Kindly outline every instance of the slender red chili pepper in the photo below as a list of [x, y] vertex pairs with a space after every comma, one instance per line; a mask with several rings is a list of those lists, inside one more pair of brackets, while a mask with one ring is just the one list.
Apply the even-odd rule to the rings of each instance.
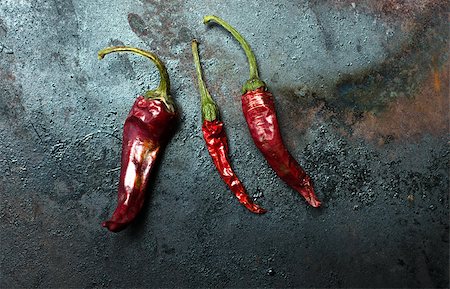
[[204, 23], [216, 22], [232, 34], [236, 40], [240, 43], [245, 52], [249, 62], [250, 70], [250, 78], [244, 85], [242, 91], [242, 108], [252, 137], [256, 145], [271, 166], [280, 178], [302, 195], [311, 206], [318, 207], [322, 204], [317, 198], [314, 192], [311, 179], [303, 169], [287, 150], [282, 139], [279, 128], [272, 94], [267, 90], [266, 85], [259, 77], [256, 59], [250, 47], [243, 37], [233, 27], [223, 20], [216, 16], [204, 16]]
[[118, 192], [118, 204], [111, 218], [101, 225], [113, 232], [121, 231], [133, 221], [142, 208], [149, 179], [156, 160], [160, 153], [161, 147], [165, 144], [173, 129], [176, 116], [175, 106], [170, 95], [170, 83], [166, 68], [159, 58], [154, 53], [131, 47], [110, 47], [98, 52], [99, 59], [112, 52], [131, 52], [148, 58], [155, 63], [160, 73], [160, 82], [157, 89], [148, 91], [142, 96], [138, 96], [131, 109], [125, 121], [123, 135], [120, 178]]
[[198, 79], [198, 84], [201, 96], [202, 116], [203, 120], [202, 129], [207, 148], [215, 166], [223, 180], [241, 203], [250, 211], [257, 214], [262, 214], [266, 212], [266, 210], [255, 204], [253, 202], [246, 192], [243, 185], [234, 172], [231, 167], [228, 152], [228, 147], [227, 136], [224, 127], [224, 123], [220, 120], [218, 107], [207, 90], [205, 83], [202, 76], [201, 67], [198, 50], [198, 44], [196, 40], [192, 40], [192, 51]]

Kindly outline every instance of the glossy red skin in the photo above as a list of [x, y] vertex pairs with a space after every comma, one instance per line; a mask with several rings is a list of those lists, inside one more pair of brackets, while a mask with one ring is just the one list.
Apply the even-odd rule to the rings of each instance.
[[244, 187], [232, 169], [231, 166], [228, 154], [228, 144], [223, 122], [216, 120], [212, 121], [204, 120], [202, 127], [203, 134], [209, 153], [213, 160], [213, 162], [221, 177], [238, 199], [240, 203], [244, 205], [249, 210], [254, 213], [259, 214], [265, 213], [266, 210], [253, 203], [251, 199], [247, 194]]
[[168, 111], [164, 103], [159, 100], [149, 99], [139, 96], [134, 103], [124, 124], [121, 163], [121, 169], [118, 193], [118, 204], [110, 220], [101, 224], [113, 232], [121, 231], [133, 221], [140, 211], [143, 205], [145, 198], [146, 189], [152, 169], [158, 156], [162, 145], [164, 145], [167, 138], [172, 130], [176, 114]]
[[252, 91], [248, 91], [242, 95], [242, 107], [250, 132], [255, 144], [262, 153], [270, 165], [280, 178], [302, 195], [311, 206], [318, 207], [322, 204], [315, 195], [311, 180], [308, 175], [288, 151], [283, 142], [280, 132], [278, 123], [272, 94], [262, 87]]

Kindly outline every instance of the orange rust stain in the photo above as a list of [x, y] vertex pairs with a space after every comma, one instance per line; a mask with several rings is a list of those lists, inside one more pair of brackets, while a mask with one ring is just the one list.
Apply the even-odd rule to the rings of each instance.
[[343, 8], [351, 5], [355, 7], [355, 9], [360, 9], [383, 16], [387, 16], [413, 18], [418, 14], [427, 12], [433, 9], [440, 7], [446, 7], [447, 3], [447, 0], [426, 0], [416, 1], [394, 0], [380, 0], [376, 1], [370, 0], [328, 0], [328, 3], [332, 4], [337, 7]]
[[[295, 110], [294, 109], [295, 114], [292, 115], [292, 119], [295, 119], [295, 122], [294, 127], [298, 132], [303, 133], [309, 128], [310, 128], [311, 124], [316, 116], [318, 112], [322, 111], [324, 106], [324, 103], [320, 103], [310, 108]], [[297, 117], [300, 116], [302, 117]]]
[[439, 71], [435, 70], [433, 71], [434, 83], [434, 88], [437, 93], [440, 93], [441, 85], [440, 76]]
[[328, 0], [328, 3], [336, 7], [345, 9], [354, 5], [358, 11], [374, 14], [374, 16], [379, 17], [385, 21], [390, 22], [395, 22], [400, 23], [400, 28], [405, 32], [412, 31], [422, 24], [416, 22], [418, 15], [430, 14], [439, 9], [447, 9], [448, 4], [448, 0], [424, 0], [416, 1], [394, 0], [376, 0], [378, 1], [370, 0]]
[[389, 104], [386, 110], [378, 115], [371, 112], [366, 112], [361, 120], [356, 122], [353, 126], [353, 136], [360, 137], [382, 144], [386, 142], [383, 140], [387, 137], [394, 141], [407, 140], [412, 140], [427, 134], [438, 136], [448, 133], [449, 115], [449, 73], [448, 69], [450, 62], [449, 60], [440, 69], [436, 67], [432, 68], [429, 76], [417, 93], [410, 97], [401, 97]]
[[434, 56], [433, 59], [433, 74], [434, 88], [436, 92], [440, 94], [441, 92], [441, 84], [439, 68], [437, 62], [437, 57]]

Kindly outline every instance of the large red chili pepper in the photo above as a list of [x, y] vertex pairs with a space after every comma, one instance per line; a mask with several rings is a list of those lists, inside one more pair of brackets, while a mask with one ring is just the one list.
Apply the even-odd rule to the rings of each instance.
[[198, 84], [201, 96], [202, 116], [203, 120], [202, 129], [207, 148], [215, 166], [223, 180], [235, 195], [241, 204], [242, 204], [249, 210], [254, 213], [259, 214], [265, 213], [266, 210], [255, 204], [253, 202], [246, 192], [243, 185], [232, 169], [231, 166], [228, 154], [228, 147], [227, 136], [224, 127], [224, 123], [220, 120], [218, 107], [207, 90], [205, 83], [202, 76], [201, 67], [198, 51], [198, 44], [196, 40], [192, 40], [192, 49], [198, 80]]
[[160, 73], [160, 82], [157, 89], [148, 91], [142, 96], [138, 96], [131, 109], [124, 123], [121, 162], [121, 169], [118, 193], [118, 204], [110, 220], [101, 224], [113, 232], [117, 232], [122, 230], [133, 221], [142, 208], [149, 179], [153, 167], [162, 147], [165, 143], [173, 130], [174, 123], [176, 116], [175, 107], [170, 94], [170, 83], [166, 68], [159, 58], [153, 53], [139, 49], [130, 47], [112, 47], [101, 50], [98, 54], [99, 59], [112, 52], [131, 52], [148, 58], [154, 62]]
[[302, 195], [311, 206], [315, 207], [319, 207], [321, 203], [317, 198], [314, 192], [311, 179], [303, 169], [287, 150], [282, 139], [279, 128], [272, 94], [267, 90], [266, 85], [259, 77], [256, 59], [250, 47], [243, 37], [233, 27], [223, 20], [216, 16], [204, 16], [204, 23], [215, 22], [230, 32], [241, 45], [247, 56], [250, 68], [250, 78], [244, 85], [242, 91], [242, 104], [243, 112], [249, 128], [252, 137], [256, 145], [271, 166], [280, 178]]

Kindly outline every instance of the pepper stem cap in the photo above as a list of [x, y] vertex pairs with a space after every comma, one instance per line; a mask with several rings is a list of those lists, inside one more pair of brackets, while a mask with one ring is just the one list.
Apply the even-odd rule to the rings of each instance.
[[202, 115], [203, 119], [209, 121], [213, 121], [219, 118], [219, 112], [218, 107], [207, 90], [205, 82], [203, 78], [201, 66], [198, 49], [198, 43], [195, 38], [192, 42], [192, 52], [196, 69], [196, 72], [198, 81], [198, 85], [201, 97], [201, 101]]

